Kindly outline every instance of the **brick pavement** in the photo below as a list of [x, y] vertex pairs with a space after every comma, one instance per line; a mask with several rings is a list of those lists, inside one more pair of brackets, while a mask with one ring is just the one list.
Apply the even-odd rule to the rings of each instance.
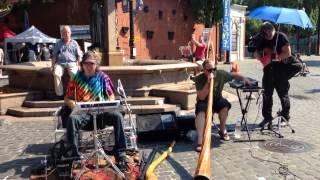
[[[308, 77], [298, 77], [291, 80], [291, 86], [290, 95], [292, 104], [291, 117], [291, 124], [295, 129], [297, 133], [293, 134], [286, 128], [284, 131], [285, 139], [302, 141], [312, 145], [312, 150], [304, 153], [277, 153], [261, 149], [256, 141], [251, 143], [247, 142], [235, 142], [232, 140], [228, 142], [221, 142], [218, 137], [216, 128], [213, 129], [211, 157], [212, 178], [220, 180], [242, 180], [255, 180], [259, 177], [263, 177], [268, 180], [285, 179], [277, 174], [278, 164], [259, 160], [252, 157], [255, 156], [267, 160], [286, 164], [291, 172], [295, 174], [302, 179], [320, 179], [320, 136], [319, 131], [320, 123], [318, 114], [320, 102], [320, 57], [314, 56], [309, 57], [303, 57], [308, 65], [311, 73]], [[11, 122], [7, 120], [1, 121], [0, 132], [0, 179], [10, 176], [10, 179], [27, 179], [31, 166], [38, 162], [46, 153], [53, 139], [52, 121], [38, 122]], [[179, 140], [173, 150], [173, 153], [157, 168], [155, 172], [159, 179], [192, 179], [194, 174], [198, 158], [198, 154], [194, 152], [192, 143], [183, 140]], [[239, 63], [241, 73], [250, 77], [260, 80], [262, 76], [260, 63], [259, 65], [255, 59], [250, 59], [243, 62]], [[248, 115], [250, 125], [260, 122], [261, 118], [261, 113], [258, 106], [253, 100]], [[241, 116], [239, 102], [233, 102], [228, 121], [228, 128], [232, 130], [237, 117]], [[171, 142], [145, 143], [139, 146], [148, 152], [152, 147], [157, 146], [159, 152], [166, 150]], [[251, 133], [253, 140], [261, 140], [274, 139], [277, 138], [269, 135], [262, 135], [257, 130]], [[274, 109], [274, 115], [281, 104], [275, 94]], [[242, 139], [247, 140], [246, 132], [242, 132]], [[230, 65], [220, 65], [222, 68], [229, 69]], [[232, 93], [236, 91], [227, 87], [226, 90]], [[293, 179], [293, 175], [289, 175], [286, 179]], [[251, 150], [253, 156], [250, 155], [249, 150]]]

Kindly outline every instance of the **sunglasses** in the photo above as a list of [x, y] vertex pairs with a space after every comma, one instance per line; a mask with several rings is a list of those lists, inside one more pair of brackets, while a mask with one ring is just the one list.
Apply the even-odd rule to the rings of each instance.
[[95, 65], [95, 63], [91, 62], [83, 62], [83, 64], [88, 65]]
[[209, 68], [211, 69], [206, 69], [207, 72], [212, 73], [216, 71], [216, 68]]

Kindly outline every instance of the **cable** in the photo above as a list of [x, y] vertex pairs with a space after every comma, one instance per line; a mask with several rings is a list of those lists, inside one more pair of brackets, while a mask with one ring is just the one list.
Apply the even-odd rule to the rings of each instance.
[[291, 175], [295, 178], [293, 179], [299, 178], [297, 179], [302, 179], [302, 178], [298, 176], [291, 171], [289, 170], [288, 166], [281, 163], [277, 161], [263, 159], [259, 157], [255, 156], [254, 155], [252, 150], [252, 146], [251, 141], [249, 141], [250, 143], [250, 149], [248, 151], [252, 158], [256, 159], [262, 162], [266, 162], [276, 164], [280, 166], [277, 170], [276, 174], [278, 174], [280, 176], [284, 177], [286, 180], [286, 177], [289, 175]]
[[[287, 176], [291, 175], [295, 178], [293, 179], [302, 179], [302, 178], [298, 176], [291, 171], [289, 170], [288, 166], [281, 163], [280, 162], [271, 160], [263, 159], [254, 155], [253, 153], [253, 149], [252, 142], [249, 138], [249, 148], [248, 152], [253, 159], [256, 159], [262, 162], [266, 162], [275, 164], [279, 165], [279, 167], [276, 171], [275, 173], [279, 176], [284, 177], [285, 180], [287, 177]], [[260, 99], [260, 97], [263, 92], [264, 91], [262, 91], [258, 93], [258, 95], [256, 103], [258, 106], [258, 112], [255, 120], [254, 123], [255, 124], [258, 118], [260, 113], [260, 109], [262, 109], [262, 102]], [[249, 107], [251, 103], [249, 103], [248, 105]]]

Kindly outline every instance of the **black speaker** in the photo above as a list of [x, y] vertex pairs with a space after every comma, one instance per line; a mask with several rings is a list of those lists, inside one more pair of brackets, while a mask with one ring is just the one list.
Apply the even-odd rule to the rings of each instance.
[[195, 129], [195, 116], [196, 118], [195, 114], [188, 114], [184, 115], [176, 116], [176, 122], [178, 127], [180, 131], [184, 131], [193, 130]]
[[140, 133], [147, 132], [158, 131], [177, 130], [178, 128], [175, 119], [175, 113], [171, 112], [173, 113], [166, 113], [146, 114], [136, 115], [136, 122], [137, 132]]
[[157, 141], [164, 141], [171, 140], [179, 138], [180, 133], [175, 120], [175, 113], [171, 112], [173, 113], [165, 113], [137, 115], [136, 117], [138, 140], [140, 142], [146, 141], [150, 141], [152, 142], [156, 140]]

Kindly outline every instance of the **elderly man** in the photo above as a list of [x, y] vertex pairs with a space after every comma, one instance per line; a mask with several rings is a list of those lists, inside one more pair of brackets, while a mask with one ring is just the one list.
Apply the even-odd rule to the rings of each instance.
[[218, 114], [220, 122], [220, 129], [219, 134], [221, 139], [225, 141], [231, 140], [226, 130], [225, 125], [227, 118], [230, 107], [231, 109], [231, 104], [226, 99], [222, 97], [222, 93], [224, 86], [224, 84], [234, 79], [239, 80], [243, 80], [245, 83], [250, 85], [250, 81], [246, 78], [238, 74], [234, 73], [230, 73], [226, 71], [222, 70], [217, 70], [213, 61], [205, 60], [203, 63], [203, 72], [196, 76], [194, 79], [197, 92], [196, 115], [195, 123], [197, 131], [197, 141], [198, 145], [196, 147], [195, 151], [201, 151], [201, 146], [203, 139], [203, 135], [205, 119], [205, 115], [207, 108], [207, 104], [209, 92], [209, 88], [210, 80], [214, 77], [213, 102], [214, 112]]
[[61, 33], [63, 38], [57, 42], [53, 50], [52, 59], [52, 69], [54, 78], [54, 82], [55, 92], [57, 96], [57, 100], [62, 100], [64, 96], [62, 78], [65, 69], [67, 69], [70, 77], [71, 77], [78, 71], [78, 67], [82, 54], [82, 52], [78, 44], [75, 40], [71, 39], [71, 30], [69, 26], [63, 26], [61, 30]]
[[255, 57], [262, 63], [264, 72], [262, 82], [264, 90], [263, 97], [263, 102], [262, 113], [264, 120], [258, 126], [263, 127], [268, 123], [268, 128], [272, 128], [272, 118], [273, 95], [274, 89], [276, 90], [281, 102], [282, 108], [281, 114], [288, 122], [290, 117], [289, 114], [290, 106], [290, 102], [288, 93], [290, 88], [289, 79], [295, 75], [302, 67], [300, 63], [293, 63], [294, 59], [291, 52], [291, 49], [288, 38], [284, 33], [280, 32], [276, 32], [274, 26], [268, 22], [264, 22], [261, 28], [262, 39], [261, 42], [257, 45], [255, 53]]

